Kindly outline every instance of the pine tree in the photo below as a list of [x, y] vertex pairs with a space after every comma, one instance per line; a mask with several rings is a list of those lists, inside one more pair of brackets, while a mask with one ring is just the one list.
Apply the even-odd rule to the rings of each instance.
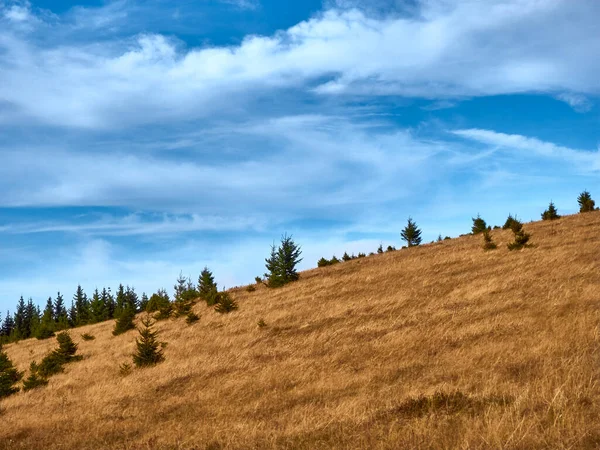
[[484, 244], [483, 246], [484, 250], [492, 250], [497, 248], [497, 245], [494, 243], [489, 230], [485, 229], [487, 230], [483, 231]]
[[73, 327], [77, 326], [78, 319], [77, 314], [77, 309], [73, 300], [72, 300], [70, 309], [69, 310], [68, 317], [69, 327]]
[[113, 296], [111, 292], [110, 288], [103, 288], [101, 296], [102, 301], [106, 305], [106, 309], [107, 319], [111, 319], [115, 317], [116, 304]]
[[595, 202], [591, 197], [590, 193], [586, 190], [579, 195], [577, 200], [580, 207], [580, 213], [595, 211]]
[[150, 317], [145, 317], [142, 321], [143, 328], [137, 328], [140, 335], [136, 340], [137, 351], [133, 356], [133, 362], [138, 367], [145, 367], [152, 366], [163, 361], [164, 359], [164, 355], [161, 348], [161, 343], [157, 340], [158, 332], [151, 329], [152, 323]]
[[23, 374], [16, 369], [7, 354], [2, 349], [0, 343], [0, 399], [16, 393], [19, 389], [14, 385], [21, 380]]
[[301, 253], [301, 249], [293, 240], [291, 236], [284, 235], [281, 239], [281, 244], [276, 250], [274, 244], [271, 248], [271, 256], [265, 260], [269, 273], [265, 274], [268, 279], [268, 287], [279, 287], [291, 282], [298, 280], [299, 276], [296, 269], [297, 264], [303, 260], [300, 257]]
[[508, 244], [508, 249], [512, 251], [512, 250], [516, 250], [524, 248], [527, 244], [530, 238], [530, 235], [524, 232], [522, 223], [516, 221], [512, 223], [511, 229], [514, 234], [514, 241]]
[[520, 223], [516, 217], [517, 216], [513, 217], [510, 213], [508, 217], [506, 220], [506, 221], [502, 227], [502, 229], [512, 229], [512, 228], [515, 223]]
[[46, 339], [53, 336], [55, 328], [54, 313], [54, 308], [51, 296], [49, 297], [47, 303], [40, 321], [40, 326], [37, 331], [36, 336], [39, 339]]
[[384, 253], [383, 246], [384, 245], [380, 244], [377, 250], [377, 253], [380, 254]]
[[121, 284], [120, 284], [117, 291], [116, 298], [114, 313], [114, 317], [116, 318], [120, 317], [120, 316], [122, 312], [125, 307], [126, 301], [125, 289], [123, 285]]
[[416, 246], [420, 245], [422, 240], [421, 235], [421, 231], [411, 217], [408, 218], [407, 226], [402, 230], [401, 235], [402, 239], [407, 242], [408, 247]]
[[558, 215], [556, 208], [555, 207], [555, 206], [551, 200], [547, 210], [544, 211], [541, 215], [542, 220], [555, 220], [560, 218], [562, 216]]
[[90, 311], [89, 302], [85, 293], [80, 285], [78, 285], [76, 292], [73, 298], [76, 310], [76, 315], [75, 326], [79, 326], [84, 325], [90, 322]]
[[200, 297], [206, 301], [209, 306], [215, 305], [217, 298], [216, 294], [218, 290], [217, 285], [215, 282], [214, 277], [211, 271], [206, 266], [202, 271], [199, 277], [198, 282], [198, 293]]
[[107, 319], [108, 317], [105, 304], [101, 295], [98, 289], [96, 288], [93, 294], [92, 299], [89, 305], [90, 315], [90, 323], [96, 323], [101, 322]]
[[65, 306], [63, 297], [59, 291], [56, 298], [54, 305], [54, 318], [56, 326], [56, 330], [63, 330], [69, 328], [69, 320], [67, 310]]
[[145, 311], [149, 301], [149, 299], [145, 292], [143, 292], [139, 303], [139, 308], [141, 311]]
[[26, 325], [26, 307], [25, 302], [22, 295], [17, 305], [16, 311], [14, 317], [14, 337], [17, 339], [26, 339], [28, 332], [28, 325]]
[[39, 368], [38, 364], [33, 360], [30, 364], [30, 372], [28, 377], [24, 380], [23, 385], [23, 390], [26, 391], [47, 385], [48, 384], [48, 380], [39, 374]]
[[483, 232], [487, 230], [487, 225], [485, 221], [481, 218], [479, 214], [478, 214], [476, 218], [472, 218], [473, 223], [472, 228], [472, 234], [478, 234]]
[[128, 285], [125, 292], [125, 301], [127, 306], [135, 312], [137, 312], [138, 311], [139, 301], [138, 297], [133, 286], [131, 289]]
[[352, 257], [348, 255], [348, 254], [346, 251], [342, 257], [342, 260], [345, 262], [347, 262], [353, 259], [352, 258]]
[[174, 287], [175, 295], [174, 301], [172, 304], [173, 312], [175, 316], [185, 316], [190, 312], [198, 297], [198, 293], [195, 288], [195, 287], [189, 278], [185, 277], [181, 272]]
[[116, 320], [114, 329], [113, 330], [113, 335], [116, 336], [135, 328], [133, 321], [135, 317], [135, 310], [131, 307], [125, 304]]
[[228, 313], [238, 309], [237, 302], [226, 292], [220, 292], [219, 295], [218, 301], [215, 305], [215, 311], [222, 314]]
[[13, 318], [9, 311], [7, 311], [7, 313], [1, 327], [1, 333], [4, 338], [6, 341], [10, 339], [14, 332], [15, 327], [15, 323]]
[[331, 261], [323, 257], [318, 260], [317, 265], [319, 267], [325, 267], [331, 265]]

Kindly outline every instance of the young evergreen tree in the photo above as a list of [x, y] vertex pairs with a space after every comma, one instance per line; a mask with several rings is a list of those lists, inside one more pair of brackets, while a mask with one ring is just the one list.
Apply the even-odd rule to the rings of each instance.
[[319, 267], [325, 267], [331, 265], [331, 261], [323, 257], [318, 260], [317, 265]]
[[552, 201], [551, 201], [549, 205], [547, 210], [546, 210], [541, 214], [542, 220], [555, 220], [560, 218], [562, 216], [558, 215], [557, 210], [554, 205]]
[[345, 262], [347, 262], [353, 259], [352, 258], [346, 251], [342, 257], [342, 260]]
[[54, 310], [55, 330], [66, 330], [69, 326], [69, 322], [68, 313], [64, 303], [64, 299], [60, 292], [58, 292], [54, 304]]
[[302, 261], [300, 248], [293, 240], [291, 236], [282, 236], [280, 245], [276, 250], [273, 244], [270, 258], [266, 259], [266, 266], [269, 272], [265, 275], [268, 279], [268, 287], [279, 287], [291, 282], [296, 281], [299, 277], [296, 268], [297, 264]]
[[497, 246], [493, 241], [490, 231], [486, 229], [486, 230], [483, 231], [483, 235], [484, 241], [483, 249], [487, 251], [488, 250], [492, 250], [497, 248]]
[[514, 241], [508, 244], [508, 249], [512, 251], [512, 250], [516, 250], [524, 248], [527, 244], [530, 238], [530, 235], [524, 232], [522, 223], [516, 221], [512, 223], [511, 229], [514, 234]]
[[47, 303], [40, 321], [40, 325], [35, 336], [39, 339], [46, 339], [53, 336], [55, 328], [54, 313], [54, 308], [51, 296], [49, 297]]
[[380, 254], [384, 253], [383, 246], [384, 245], [380, 244], [377, 250], [377, 253]]
[[421, 231], [411, 217], [408, 218], [407, 226], [402, 230], [401, 235], [402, 239], [407, 242], [408, 247], [416, 246], [420, 245], [422, 240], [421, 235]]
[[23, 390], [26, 391], [47, 385], [48, 384], [48, 380], [39, 374], [39, 367], [35, 361], [30, 362], [30, 369], [29, 376], [24, 380], [23, 385]]
[[221, 314], [225, 314], [237, 310], [238, 308], [237, 302], [226, 292], [220, 292], [218, 301], [215, 305], [215, 311]]
[[472, 234], [477, 234], [482, 233], [487, 230], [487, 225], [485, 221], [481, 218], [479, 214], [478, 214], [476, 218], [472, 218], [473, 223], [472, 228]]
[[0, 399], [16, 393], [19, 389], [15, 386], [22, 378], [23, 374], [16, 369], [7, 354], [2, 350], [1, 343], [0, 346]]
[[136, 352], [133, 356], [133, 362], [138, 367], [146, 367], [156, 365], [164, 360], [164, 356], [160, 343], [157, 338], [159, 332], [151, 330], [152, 323], [150, 317], [145, 317], [142, 321], [143, 327], [137, 329], [140, 335], [136, 340]]
[[512, 229], [515, 223], [521, 223], [517, 220], [516, 215], [514, 218], [510, 213], [504, 224], [502, 227], [502, 229]]
[[591, 194], [586, 190], [579, 195], [577, 200], [580, 208], [580, 213], [595, 211], [595, 201], [591, 198]]
[[216, 294], [218, 291], [217, 285], [214, 279], [212, 272], [206, 266], [202, 271], [199, 277], [198, 282], [198, 293], [201, 298], [206, 301], [209, 306], [213, 306], [216, 302]]
[[334, 254], [329, 262], [331, 266], [332, 265], [340, 263], [340, 261]]
[[190, 312], [198, 297], [198, 293], [196, 290], [194, 285], [189, 278], [185, 277], [181, 272], [174, 287], [175, 297], [172, 304], [173, 314], [178, 317], [187, 315]]
[[129, 305], [125, 304], [116, 320], [114, 329], [113, 330], [113, 335], [116, 336], [124, 333], [130, 330], [136, 328], [133, 321], [135, 317], [135, 310], [131, 307]]

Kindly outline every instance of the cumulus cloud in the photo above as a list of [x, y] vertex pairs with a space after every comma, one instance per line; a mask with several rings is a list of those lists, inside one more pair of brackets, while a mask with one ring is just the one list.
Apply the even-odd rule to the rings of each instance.
[[600, 86], [596, 74], [600, 69], [599, 62], [590, 56], [600, 52], [600, 36], [595, 32], [600, 3], [593, 1], [540, 0], [535, 2], [521, 0], [469, 1], [430, 0], [419, 2], [418, 15], [382, 17], [371, 17], [359, 9], [332, 8], [273, 36], [248, 36], [238, 46], [188, 48], [162, 35], [150, 34], [93, 45], [73, 43], [52, 48], [16, 35], [8, 29], [0, 32], [0, 47], [5, 54], [0, 73], [0, 98], [15, 108], [17, 114], [4, 118], [4, 122], [25, 117], [56, 125], [96, 128], [203, 116], [251, 105], [252, 101], [281, 89], [293, 87], [301, 92], [325, 95], [396, 95], [431, 98], [475, 96], [530, 92], [545, 92], [564, 96], [565, 91], [597, 96]]

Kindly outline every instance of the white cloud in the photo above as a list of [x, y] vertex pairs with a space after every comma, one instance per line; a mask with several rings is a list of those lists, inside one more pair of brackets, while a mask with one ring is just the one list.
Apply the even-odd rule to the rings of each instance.
[[[574, 2], [563, 0], [430, 1], [422, 1], [418, 16], [369, 17], [359, 10], [332, 9], [270, 37], [248, 36], [239, 46], [185, 49], [163, 36], [150, 34], [127, 40], [46, 47], [12, 35], [9, 29], [0, 33], [0, 47], [6, 53], [0, 74], [0, 98], [15, 107], [17, 113], [2, 119], [9, 122], [26, 117], [52, 124], [96, 128], [222, 114], [250, 107], [252, 100], [285, 87], [297, 87], [298, 93], [396, 95], [436, 98], [541, 92], [564, 96], [566, 91], [596, 96], [600, 91], [600, 83], [595, 74], [600, 71], [600, 62], [590, 56], [600, 52], [600, 38], [596, 30], [596, 19], [600, 13], [600, 3], [590, 0]], [[325, 77], [329, 80], [313, 86]]]
[[592, 103], [589, 99], [582, 95], [575, 93], [561, 93], [556, 96], [556, 98], [570, 105], [575, 111], [583, 113], [588, 112], [592, 109]]
[[474, 129], [454, 130], [453, 134], [491, 146], [496, 147], [523, 152], [529, 152], [523, 156], [536, 156], [540, 157], [560, 160], [565, 163], [576, 166], [581, 172], [594, 172], [600, 170], [600, 151], [587, 151], [574, 149], [542, 141], [538, 139], [515, 134], [510, 134], [500, 133], [490, 130]]

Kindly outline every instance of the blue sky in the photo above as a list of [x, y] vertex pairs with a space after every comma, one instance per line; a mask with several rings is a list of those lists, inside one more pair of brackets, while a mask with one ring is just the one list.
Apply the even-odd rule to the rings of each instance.
[[552, 198], [561, 213], [575, 213], [577, 194], [585, 188], [600, 197], [600, 106], [600, 31], [600, 3], [595, 0], [337, 0], [293, 2], [250, 0], [68, 2], [64, 1], [0, 2], [0, 311], [13, 308], [20, 295], [41, 301], [60, 290], [70, 297], [79, 283], [87, 290], [124, 283], [149, 293], [172, 286], [179, 272], [195, 277], [208, 264], [221, 286], [246, 284], [262, 273], [271, 242], [287, 231], [304, 248], [303, 268], [315, 267], [318, 257], [374, 251], [380, 243], [401, 246], [400, 231], [410, 214], [422, 228], [425, 240], [465, 233], [478, 213], [491, 224], [501, 224], [510, 212], [525, 220], [536, 220]]

